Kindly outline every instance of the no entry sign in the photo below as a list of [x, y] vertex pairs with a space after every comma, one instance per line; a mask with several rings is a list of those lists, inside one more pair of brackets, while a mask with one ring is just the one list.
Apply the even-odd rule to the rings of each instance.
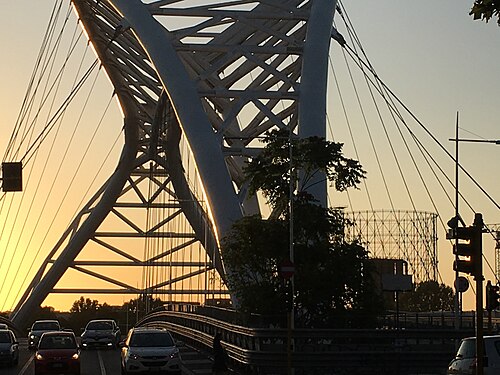
[[282, 261], [278, 268], [278, 272], [281, 277], [285, 279], [289, 279], [294, 275], [295, 269], [294, 263], [287, 259]]

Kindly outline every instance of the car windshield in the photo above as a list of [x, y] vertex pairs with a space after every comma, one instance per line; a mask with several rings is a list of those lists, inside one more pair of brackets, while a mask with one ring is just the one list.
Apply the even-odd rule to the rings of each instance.
[[112, 330], [112, 326], [111, 322], [101, 322], [98, 321], [94, 322], [89, 322], [86, 329], [89, 330]]
[[457, 357], [466, 358], [474, 358], [476, 353], [475, 340], [471, 339], [467, 340], [462, 341], [457, 353]]
[[11, 343], [11, 338], [8, 332], [0, 332], [0, 343]]
[[56, 331], [60, 329], [59, 324], [55, 322], [36, 322], [38, 323], [34, 323], [32, 329], [34, 331], [49, 331], [53, 330]]
[[39, 345], [39, 349], [76, 349], [77, 346], [74, 337], [65, 335], [66, 336], [44, 335]]
[[142, 332], [140, 333], [133, 333], [130, 342], [130, 347], [168, 347], [174, 345], [172, 338], [169, 333], [161, 333]]

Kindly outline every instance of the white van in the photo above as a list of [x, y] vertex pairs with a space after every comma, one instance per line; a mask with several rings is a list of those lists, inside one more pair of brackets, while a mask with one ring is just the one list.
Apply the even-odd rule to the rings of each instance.
[[[469, 337], [463, 339], [460, 344], [455, 358], [451, 361], [448, 367], [447, 375], [470, 375], [475, 374], [476, 360], [476, 342], [475, 337]], [[493, 375], [500, 374], [500, 335], [484, 336], [485, 357], [484, 370], [484, 375]]]

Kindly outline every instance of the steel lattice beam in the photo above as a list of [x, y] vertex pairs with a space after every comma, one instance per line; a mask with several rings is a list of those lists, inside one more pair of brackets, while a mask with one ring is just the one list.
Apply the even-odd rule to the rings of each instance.
[[[245, 215], [261, 212], [256, 198], [247, 196], [242, 169], [247, 159], [260, 151], [258, 139], [271, 129], [286, 129], [300, 136], [325, 136], [326, 96], [328, 57], [336, 0], [235, 0], [231, 1], [175, 0], [142, 1], [138, 0], [72, 0], [73, 7], [114, 87], [125, 117], [125, 145], [116, 171], [83, 209], [51, 252], [16, 308], [13, 321], [22, 325], [33, 308], [38, 306], [50, 292], [78, 291], [99, 292], [95, 289], [56, 288], [56, 284], [69, 267], [78, 267], [81, 272], [98, 277], [96, 270], [83, 270], [84, 265], [76, 259], [89, 241], [133, 264], [149, 263], [146, 258], [141, 260], [111, 242], [107, 238], [182, 238], [190, 244], [199, 241], [209, 255], [211, 264], [195, 264], [206, 269], [215, 268], [224, 281], [226, 274], [218, 244], [234, 221]], [[143, 229], [128, 212], [134, 209], [172, 210], [170, 214], [150, 227]], [[203, 197], [193, 192], [182, 162], [191, 157], [202, 185]], [[190, 225], [192, 233], [168, 232], [165, 227], [182, 215]], [[100, 225], [111, 218], [119, 221], [127, 230], [101, 230]], [[314, 195], [326, 205], [326, 182], [317, 183]], [[146, 181], [155, 188], [151, 197], [144, 194], [141, 185]], [[179, 146], [181, 139], [189, 145], [191, 155], [183, 155]], [[102, 279], [124, 287], [127, 283], [102, 275]], [[164, 266], [162, 255], [149, 258]], [[185, 245], [177, 245], [177, 249], [161, 253], [181, 252]], [[165, 195], [173, 201], [161, 202], [158, 198]], [[137, 293], [137, 288], [127, 288], [119, 290]], [[134, 195], [134, 202], [123, 198]], [[167, 285], [168, 279], [155, 285]], [[102, 289], [107, 293], [116, 293], [110, 289]]]

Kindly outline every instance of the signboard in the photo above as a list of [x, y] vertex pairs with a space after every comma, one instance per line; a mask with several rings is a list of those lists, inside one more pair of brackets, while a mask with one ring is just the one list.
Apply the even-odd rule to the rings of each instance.
[[287, 259], [283, 261], [282, 261], [278, 268], [278, 272], [280, 276], [281, 277], [285, 279], [289, 279], [294, 275], [295, 269], [294, 263]]
[[459, 276], [454, 282], [455, 288], [458, 292], [463, 293], [467, 291], [469, 287], [469, 283], [466, 277], [462, 276]]
[[412, 275], [401, 275], [387, 274], [382, 276], [382, 286], [383, 290], [388, 291], [409, 291], [413, 290]]

